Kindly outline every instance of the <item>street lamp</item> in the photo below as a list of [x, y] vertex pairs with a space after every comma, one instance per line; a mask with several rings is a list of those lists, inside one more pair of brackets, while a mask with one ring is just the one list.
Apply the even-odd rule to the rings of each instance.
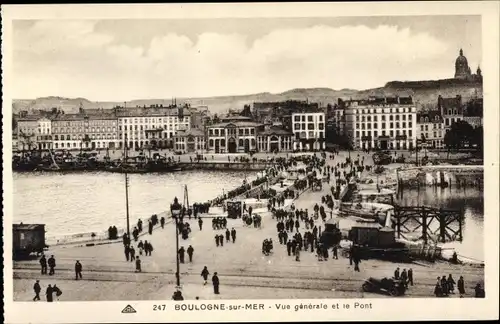
[[180, 267], [179, 252], [178, 254], [179, 248], [179, 226], [178, 219], [180, 215], [182, 209], [182, 205], [178, 203], [178, 198], [176, 197], [175, 196], [173, 204], [171, 204], [170, 208], [172, 217], [175, 221], [176, 235], [176, 280], [177, 288], [180, 288]]

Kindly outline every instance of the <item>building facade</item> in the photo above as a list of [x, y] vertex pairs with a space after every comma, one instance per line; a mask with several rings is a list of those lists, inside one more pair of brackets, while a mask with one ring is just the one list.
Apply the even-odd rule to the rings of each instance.
[[292, 132], [284, 130], [283, 128], [274, 126], [270, 126], [265, 129], [257, 134], [257, 151], [262, 152], [289, 152], [293, 150], [294, 136]]
[[123, 148], [126, 141], [128, 149], [144, 149], [153, 146], [162, 148], [172, 146], [175, 134], [181, 130], [185, 131], [190, 129], [190, 115], [189, 110], [179, 107], [156, 107], [117, 108], [118, 127], [118, 135], [120, 142], [119, 148]]
[[315, 112], [311, 113], [295, 113], [291, 114], [292, 130], [295, 138], [293, 148], [295, 150], [321, 150], [325, 149], [325, 124], [326, 124], [324, 112]]
[[214, 153], [235, 153], [248, 152], [256, 150], [257, 131], [263, 125], [250, 121], [228, 121], [207, 126], [207, 134], [208, 142], [207, 151]]
[[417, 121], [418, 125], [417, 130], [417, 139], [426, 141], [419, 144], [422, 147], [424, 147], [436, 149], [440, 149], [444, 147], [444, 139], [445, 131], [443, 119], [439, 111], [429, 111], [425, 112], [417, 113]]
[[205, 132], [199, 129], [191, 129], [184, 131], [178, 131], [174, 138], [174, 149], [181, 152], [186, 153], [191, 153], [195, 152], [198, 153], [202, 153], [206, 150]]
[[38, 145], [37, 140], [39, 126], [38, 122], [39, 116], [32, 116], [26, 115], [17, 120], [17, 141], [18, 139], [17, 148], [20, 150], [27, 150], [38, 149]]
[[36, 137], [36, 140], [40, 149], [52, 149], [53, 147], [53, 142], [51, 128], [51, 120], [47, 118], [43, 117], [37, 121], [38, 123], [38, 129]]
[[349, 138], [353, 147], [357, 149], [370, 149], [379, 148], [384, 150], [389, 149], [411, 149], [416, 146], [417, 130], [416, 109], [411, 96], [409, 97], [371, 97], [361, 100], [352, 100], [344, 101], [339, 98], [339, 106], [345, 107], [345, 133]]
[[53, 149], [75, 150], [85, 148], [86, 148], [89, 142], [84, 134], [85, 130], [85, 122], [84, 124], [85, 115], [81, 114], [60, 114], [53, 117], [52, 121]]
[[457, 122], [463, 119], [464, 115], [464, 106], [462, 103], [462, 99], [460, 95], [455, 96], [457, 97], [448, 98], [444, 98], [441, 96], [438, 97], [438, 109], [440, 113], [443, 118], [445, 130], [449, 130], [454, 122]]

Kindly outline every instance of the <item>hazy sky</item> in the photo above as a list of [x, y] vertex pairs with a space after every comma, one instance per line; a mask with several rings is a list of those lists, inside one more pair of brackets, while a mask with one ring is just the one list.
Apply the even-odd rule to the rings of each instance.
[[402, 17], [285, 18], [166, 20], [37, 20], [14, 20], [13, 50], [14, 98], [34, 98], [44, 96], [83, 97], [96, 101], [118, 101], [136, 99], [226, 95], [262, 92], [280, 92], [295, 88], [316, 87], [363, 89], [382, 86], [391, 80], [423, 80], [453, 77], [455, 60], [462, 47], [473, 72], [481, 62], [481, 16], [408, 16]]

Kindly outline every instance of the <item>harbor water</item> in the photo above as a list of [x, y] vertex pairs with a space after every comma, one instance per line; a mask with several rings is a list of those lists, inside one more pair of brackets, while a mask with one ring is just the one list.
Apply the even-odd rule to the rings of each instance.
[[[14, 173], [14, 214], [13, 218], [15, 223], [40, 223], [46, 225], [47, 241], [53, 242], [60, 238], [83, 233], [104, 233], [112, 224], [118, 228], [126, 228], [125, 177], [122, 173], [69, 173], [65, 174], [49, 173]], [[246, 177], [249, 182], [257, 177], [256, 172], [226, 172], [191, 171], [162, 174], [129, 174], [129, 210], [131, 229], [136, 224], [138, 219], [144, 219], [168, 210], [175, 196], [182, 204], [184, 197], [184, 185], [187, 185], [189, 204], [206, 202], [242, 184]]]
[[463, 241], [450, 242], [440, 245], [446, 249], [454, 249], [459, 255], [475, 261], [484, 261], [484, 198], [482, 189], [470, 187], [464, 189], [452, 188], [422, 187], [418, 189], [404, 189], [401, 196], [399, 195], [397, 201], [402, 206], [424, 206], [447, 209], [463, 209], [464, 214], [463, 233]]
[[[126, 228], [125, 185], [124, 174], [106, 173], [81, 173], [67, 174], [45, 173], [14, 173], [14, 222], [46, 224], [48, 242], [74, 234], [98, 232], [103, 234], [111, 224], [121, 228]], [[251, 181], [257, 177], [256, 172], [185, 171], [166, 174], [129, 174], [129, 202], [131, 226], [135, 225], [138, 219], [145, 219], [153, 214], [158, 214], [168, 209], [175, 196], [182, 202], [184, 195], [184, 184], [188, 187], [189, 203], [204, 202], [214, 198], [242, 184], [243, 180]], [[482, 189], [474, 188], [467, 189], [422, 187], [418, 189], [404, 189], [402, 196], [398, 194], [398, 203], [404, 206], [427, 206], [441, 208], [463, 209], [465, 216], [463, 231], [463, 241], [447, 243], [442, 247], [456, 249], [457, 254], [484, 262], [484, 243], [483, 228], [484, 206]]]

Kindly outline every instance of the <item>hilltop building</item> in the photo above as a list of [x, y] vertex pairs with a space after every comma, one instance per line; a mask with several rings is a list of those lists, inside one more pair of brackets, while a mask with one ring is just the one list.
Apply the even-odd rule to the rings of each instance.
[[479, 66], [478, 67], [476, 71], [476, 74], [472, 74], [468, 62], [467, 58], [464, 56], [463, 51], [464, 50], [460, 49], [459, 54], [455, 62], [455, 79], [458, 79], [472, 81], [478, 81], [482, 80], [482, 72]]

